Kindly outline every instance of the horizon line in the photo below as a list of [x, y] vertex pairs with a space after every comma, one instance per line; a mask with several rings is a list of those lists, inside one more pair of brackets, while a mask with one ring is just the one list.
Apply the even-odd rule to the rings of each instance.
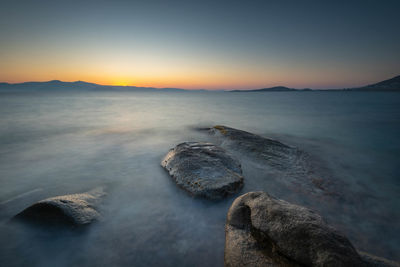
[[356, 87], [351, 87], [329, 88], [324, 89], [320, 88], [316, 88], [306, 87], [300, 88], [290, 87], [283, 85], [276, 85], [268, 87], [249, 88], [241, 89], [232, 89], [222, 88], [208, 89], [202, 88], [192, 89], [177, 87], [164, 87], [142, 86], [131, 85], [107, 84], [103, 84], [92, 82], [85, 81], [81, 80], [71, 81], [64, 81], [56, 79], [43, 81], [28, 81], [12, 83], [8, 82], [0, 82], [0, 84], [4, 84], [15, 85], [29, 83], [47, 83], [51, 82], [72, 83], [78, 83], [78, 82], [96, 85], [100, 86], [119, 87], [132, 87], [137, 88], [160, 89], [176, 89], [190, 91], [197, 91], [201, 90], [210, 91], [247, 91], [264, 89], [277, 88], [281, 87], [290, 89], [299, 90], [339, 90], [347, 89], [360, 88], [370, 86], [380, 82], [392, 79], [400, 76], [400, 74], [387, 79], [379, 81], [375, 83]]

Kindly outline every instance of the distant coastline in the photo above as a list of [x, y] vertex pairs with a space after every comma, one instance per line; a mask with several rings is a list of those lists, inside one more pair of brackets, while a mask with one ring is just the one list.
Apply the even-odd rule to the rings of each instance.
[[123, 86], [103, 85], [81, 81], [71, 82], [65, 82], [57, 80], [42, 82], [7, 83], [4, 82], [0, 83], [0, 92], [14, 92], [27, 91], [31, 92], [36, 91], [53, 91], [53, 92], [66, 90], [71, 91], [115, 91], [138, 92], [196, 92], [203, 91], [226, 92], [285, 92], [296, 92], [319, 91], [327, 92], [344, 91], [383, 91], [400, 92], [400, 75], [374, 84], [367, 85], [362, 87], [334, 89], [312, 89], [308, 88], [300, 89], [291, 88], [283, 86], [278, 86], [258, 89], [234, 90], [213, 90], [197, 89], [193, 90], [178, 88], [163, 88], [147, 87]]
[[332, 89], [312, 89], [308, 88], [300, 89], [290, 88], [283, 86], [278, 86], [267, 88], [258, 89], [244, 90], [233, 90], [229, 92], [273, 92], [296, 91], [324, 91], [328, 92], [337, 91], [395, 91], [400, 92], [400, 75], [374, 84], [368, 85], [361, 87], [350, 88]]

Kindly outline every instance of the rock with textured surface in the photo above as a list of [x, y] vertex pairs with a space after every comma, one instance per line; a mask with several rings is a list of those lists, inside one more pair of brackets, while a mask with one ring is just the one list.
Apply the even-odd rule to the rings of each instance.
[[287, 168], [289, 164], [293, 163], [299, 155], [298, 149], [286, 145], [278, 141], [260, 136], [255, 134], [224, 126], [218, 125], [210, 128], [210, 134], [222, 136], [224, 140], [224, 145], [246, 152], [261, 160], [266, 161], [270, 165], [281, 170]]
[[212, 199], [222, 198], [230, 194], [236, 193], [243, 185], [243, 177], [240, 163], [229, 155], [224, 149], [210, 143], [196, 142], [184, 142], [169, 151], [166, 156], [162, 159], [161, 164], [180, 187], [191, 193], [192, 195]]
[[306, 197], [313, 195], [335, 195], [341, 185], [337, 180], [331, 179], [329, 171], [321, 164], [320, 160], [295, 147], [289, 146], [276, 140], [263, 137], [252, 133], [220, 125], [209, 128], [209, 133], [216, 139], [215, 142], [233, 154], [243, 156], [250, 159], [250, 161], [258, 167], [262, 168], [270, 181], [274, 191], [278, 190], [283, 191], [288, 190], [302, 193]]
[[362, 258], [368, 267], [400, 267], [400, 263], [383, 258], [372, 255], [362, 251], [359, 251], [359, 253]]
[[229, 209], [226, 225], [225, 266], [365, 266], [366, 262], [364, 262], [347, 238], [342, 235], [326, 224], [322, 217], [307, 208], [291, 204], [285, 201], [277, 199], [263, 192], [250, 192], [237, 198]]
[[66, 195], [48, 198], [40, 201], [27, 208], [12, 218], [16, 220], [42, 226], [62, 226], [79, 227], [88, 225], [99, 218], [99, 214], [95, 207], [100, 203], [100, 198], [105, 195], [103, 188], [96, 188], [96, 189], [83, 193]]

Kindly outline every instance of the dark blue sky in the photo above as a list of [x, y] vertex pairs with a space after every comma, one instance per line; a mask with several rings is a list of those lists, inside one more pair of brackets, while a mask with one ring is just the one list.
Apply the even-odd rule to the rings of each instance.
[[349, 87], [371, 83], [400, 74], [400, 1], [185, 1], [13, 1], [1, 1], [0, 18], [1, 49], [0, 54], [0, 80], [11, 82], [58, 79], [70, 81], [81, 80], [106, 84], [124, 84], [144, 86], [200, 88], [257, 88], [278, 85], [297, 87], [326, 88]]

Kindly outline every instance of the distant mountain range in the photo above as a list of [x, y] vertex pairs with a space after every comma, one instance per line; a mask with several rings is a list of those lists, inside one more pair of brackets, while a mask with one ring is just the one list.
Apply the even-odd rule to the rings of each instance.
[[400, 74], [399, 76], [373, 84], [361, 87], [353, 88], [335, 89], [327, 90], [311, 89], [307, 88], [303, 89], [298, 89], [290, 88], [282, 86], [278, 86], [274, 87], [258, 89], [246, 90], [232, 90], [228, 92], [268, 92], [291, 91], [344, 91], [396, 91], [400, 92]]
[[[33, 82], [17, 83], [13, 84], [9, 83], [0, 83], [0, 91], [8, 91], [12, 92], [21, 91], [62, 91], [66, 90], [73, 91], [122, 91], [145, 92], [177, 92], [200, 91], [205, 91], [203, 90], [189, 90], [177, 88], [161, 88], [147, 87], [125, 86], [120, 86], [102, 85], [80, 81], [72, 82], [65, 82], [57, 80], [51, 80], [53, 81], [41, 82]], [[297, 89], [280, 86], [259, 89], [243, 90], [232, 90], [227, 92], [274, 92], [297, 91], [337, 91], [341, 90], [346, 91], [395, 91], [400, 92], [400, 74], [399, 76], [373, 84], [362, 87], [326, 90], [311, 89], [307, 88], [303, 89]]]
[[362, 87], [356, 88], [352, 88], [346, 90], [359, 91], [400, 91], [400, 75], [393, 78], [389, 79], [373, 84]]
[[66, 90], [73, 91], [130, 91], [141, 92], [162, 91], [166, 92], [179, 91], [189, 91], [184, 89], [174, 88], [159, 88], [147, 87], [125, 86], [120, 86], [102, 85], [80, 81], [72, 82], [65, 82], [57, 80], [51, 80], [53, 81], [41, 82], [29, 82], [10, 84], [12, 83], [0, 83], [0, 91], [62, 91]]
[[290, 88], [283, 86], [274, 86], [276, 87], [264, 88], [260, 89], [244, 90], [233, 90], [229, 92], [272, 92], [289, 91], [311, 91], [313, 90], [308, 88], [302, 89], [298, 89]]

